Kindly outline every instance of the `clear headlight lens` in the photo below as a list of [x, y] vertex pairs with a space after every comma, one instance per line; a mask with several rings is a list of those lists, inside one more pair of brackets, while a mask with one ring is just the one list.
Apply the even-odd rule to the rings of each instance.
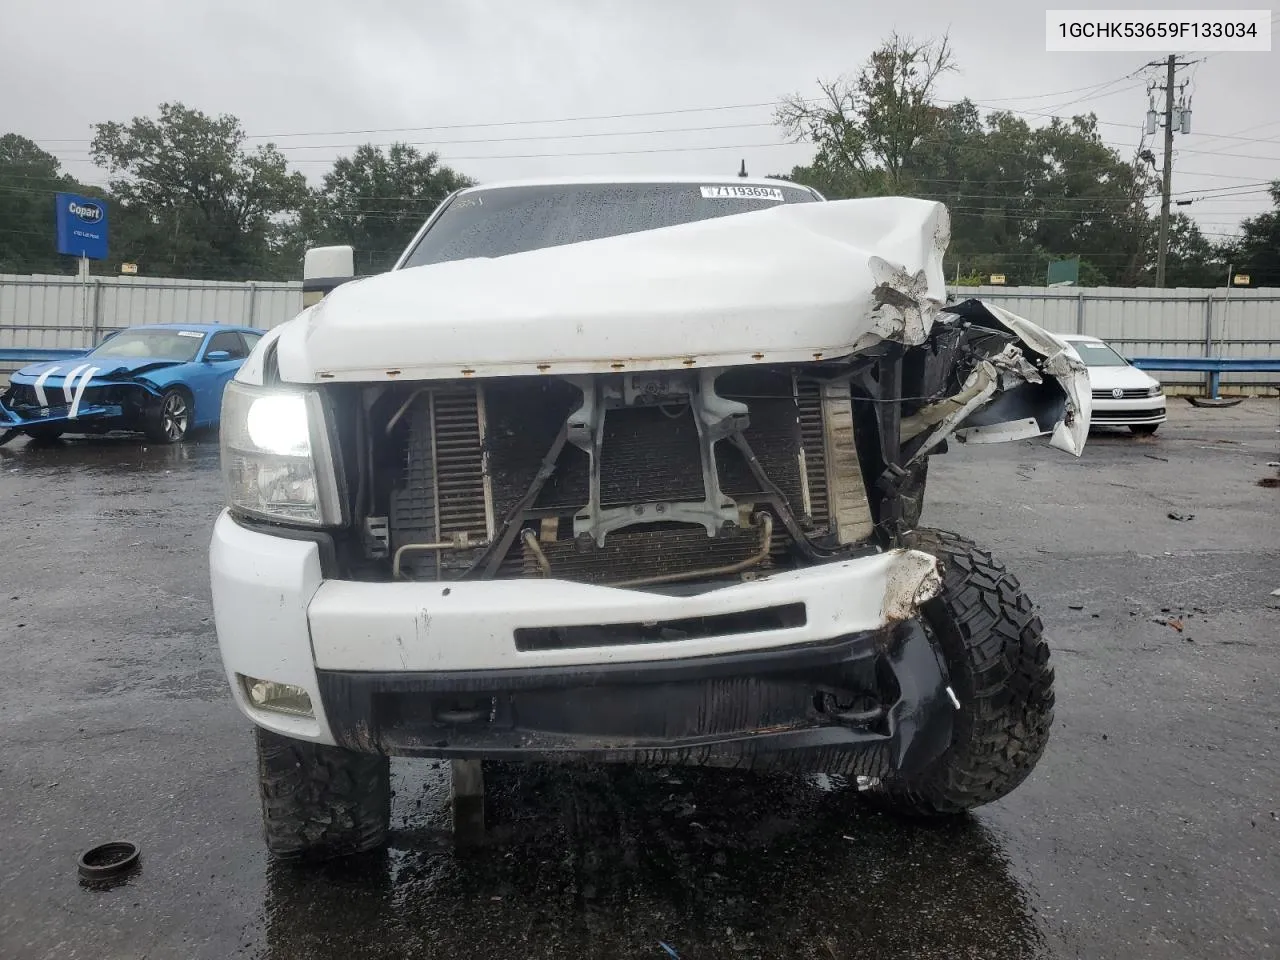
[[341, 525], [342, 510], [329, 435], [318, 392], [258, 387], [232, 381], [225, 388], [220, 432], [222, 465], [230, 506], [262, 518], [310, 526]]
[[1147, 395], [1151, 397], [1159, 396], [1162, 392], [1162, 385], [1158, 383], [1148, 388]]

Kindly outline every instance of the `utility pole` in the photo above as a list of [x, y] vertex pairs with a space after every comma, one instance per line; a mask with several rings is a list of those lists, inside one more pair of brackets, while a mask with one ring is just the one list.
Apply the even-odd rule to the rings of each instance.
[[[1174, 92], [1175, 74], [1178, 67], [1190, 65], [1191, 61], [1180, 61], [1171, 53], [1163, 63], [1166, 68], [1166, 81], [1162, 89], [1165, 94], [1163, 117], [1164, 133], [1164, 145], [1161, 212], [1160, 216], [1156, 286], [1161, 288], [1165, 285], [1171, 191], [1172, 159], [1175, 108], [1174, 103]], [[1185, 103], [1180, 100], [1178, 108], [1178, 125], [1184, 134], [1190, 132], [1190, 110], [1186, 108]], [[1154, 109], [1148, 111], [1147, 132], [1154, 133]], [[1161, 62], [1157, 61], [1147, 66], [1160, 66]]]
[[1171, 192], [1173, 130], [1172, 121], [1176, 56], [1171, 54], [1167, 60], [1167, 72], [1165, 90], [1163, 169], [1162, 180], [1162, 194], [1156, 286], [1163, 288], [1165, 284], [1168, 237], [1168, 226]]

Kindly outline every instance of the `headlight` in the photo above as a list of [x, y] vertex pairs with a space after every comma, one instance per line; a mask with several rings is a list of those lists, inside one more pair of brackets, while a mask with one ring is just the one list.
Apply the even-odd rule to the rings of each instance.
[[231, 381], [224, 390], [221, 420], [221, 459], [230, 506], [262, 518], [310, 526], [341, 525], [343, 517], [332, 446], [319, 395], [316, 391], [264, 388]]
[[1162, 391], [1162, 384], [1157, 383], [1147, 389], [1147, 396], [1152, 397], [1161, 395]]

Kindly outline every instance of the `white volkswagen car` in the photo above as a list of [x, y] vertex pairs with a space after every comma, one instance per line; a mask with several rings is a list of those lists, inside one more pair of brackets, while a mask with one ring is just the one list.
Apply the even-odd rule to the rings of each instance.
[[1058, 335], [1071, 344], [1087, 367], [1092, 391], [1093, 409], [1092, 423], [1096, 426], [1127, 426], [1136, 434], [1153, 434], [1166, 419], [1166, 403], [1161, 383], [1142, 370], [1134, 366], [1104, 341], [1094, 336]]

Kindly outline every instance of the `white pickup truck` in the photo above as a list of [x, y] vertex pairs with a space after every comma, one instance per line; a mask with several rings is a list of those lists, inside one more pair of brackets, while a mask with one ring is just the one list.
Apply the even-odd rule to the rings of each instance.
[[1022, 782], [1043, 753], [1053, 717], [1053, 672], [1035, 608], [1001, 564], [962, 536], [918, 528], [928, 459], [954, 440], [976, 443], [1037, 437], [1078, 457], [1088, 434], [1091, 401], [1086, 371], [1069, 345], [1022, 319], [978, 300], [948, 305], [942, 269], [950, 222], [941, 204], [904, 198], [832, 201], [789, 181], [745, 178], [623, 178], [502, 183], [460, 190], [441, 204], [388, 273], [353, 280], [350, 248], [323, 248], [308, 255], [309, 306], [260, 342], [225, 393], [221, 438], [228, 502], [215, 525], [209, 558], [221, 656], [237, 705], [256, 726], [267, 847], [278, 857], [339, 857], [386, 843], [390, 756], [782, 767], [841, 775], [890, 807], [919, 814], [954, 815], [1003, 796]]

